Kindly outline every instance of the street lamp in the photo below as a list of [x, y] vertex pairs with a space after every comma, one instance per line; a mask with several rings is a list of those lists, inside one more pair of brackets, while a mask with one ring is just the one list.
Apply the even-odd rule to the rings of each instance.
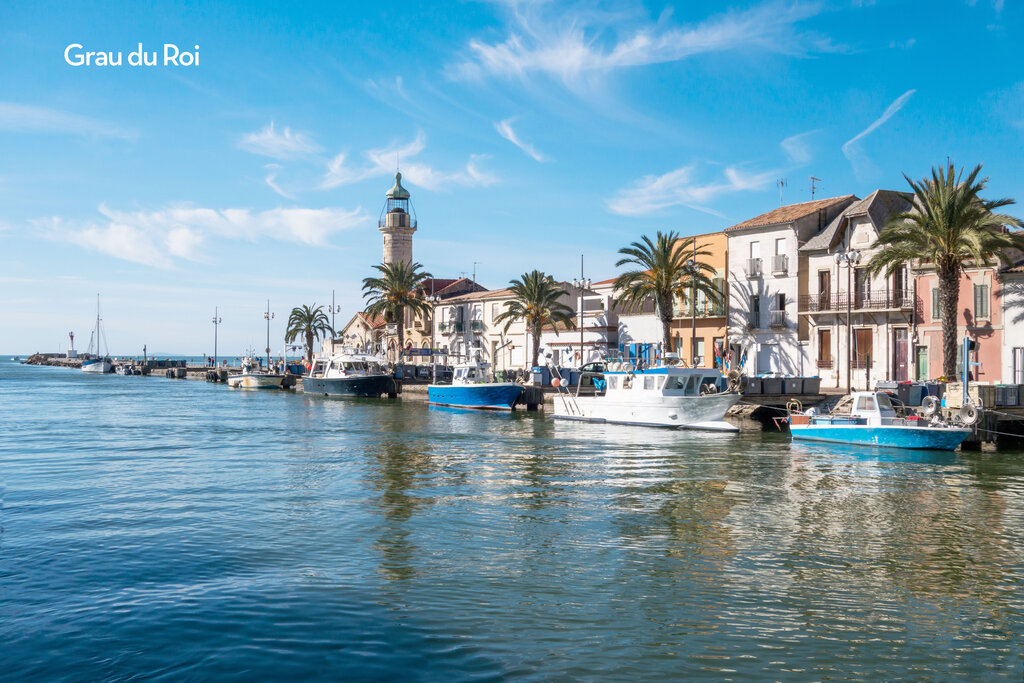
[[578, 368], [582, 369], [584, 362], [584, 325], [583, 321], [584, 313], [584, 290], [589, 289], [592, 283], [591, 279], [583, 277], [583, 256], [581, 253], [581, 273], [579, 279], [574, 278], [572, 282], [574, 288], [579, 288], [579, 317], [580, 321], [579, 325], [580, 333], [580, 355]]
[[270, 371], [271, 362], [269, 340], [270, 342], [270, 321], [276, 317], [274, 313], [270, 312], [269, 305], [269, 299], [267, 302], [267, 310], [264, 314], [264, 317], [267, 321], [267, 344], [266, 348], [267, 360], [267, 370]]
[[215, 327], [215, 355], [214, 359], [215, 361], [214, 366], [217, 367], [219, 362], [218, 359], [217, 343], [218, 341], [218, 328], [222, 321], [218, 314], [219, 309], [215, 306], [215, 314], [212, 320]]
[[[696, 339], [696, 276], [698, 271], [698, 267], [695, 258], [690, 258], [685, 265], [685, 269], [690, 276], [691, 282], [691, 349], [691, 356], [690, 363], [691, 367], [697, 367], [696, 348], [697, 348]], [[696, 244], [694, 241], [694, 251], [696, 251]]]
[[332, 324], [332, 343], [333, 341], [333, 335], [336, 333], [335, 314], [341, 311], [341, 305], [335, 305], [335, 292], [332, 288], [332, 303], [330, 307], [331, 318]]
[[434, 350], [435, 342], [435, 314], [436, 306], [441, 299], [436, 294], [432, 294], [427, 297], [427, 301], [431, 304], [431, 309], [430, 321], [431, 335], [430, 348], [432, 371], [432, 382], [436, 384], [436, 358]]
[[837, 268], [846, 266], [848, 274], [846, 317], [847, 339], [846, 349], [847, 353], [847, 394], [852, 391], [852, 334], [851, 321], [852, 299], [851, 285], [852, 281], [852, 271], [861, 259], [861, 252], [855, 249], [849, 249], [844, 252], [838, 252], [833, 255]]

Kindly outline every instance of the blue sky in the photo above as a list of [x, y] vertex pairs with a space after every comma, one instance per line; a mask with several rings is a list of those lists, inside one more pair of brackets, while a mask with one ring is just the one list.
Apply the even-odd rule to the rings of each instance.
[[[1022, 7], [998, 0], [920, 2], [836, 0], [832, 2], [650, 3], [160, 3], [3, 3], [0, 14], [0, 351], [12, 353], [66, 349], [66, 333], [87, 340], [97, 292], [101, 293], [111, 353], [212, 353], [212, 309], [221, 308], [221, 354], [263, 346], [266, 299], [277, 315], [272, 335], [280, 340], [288, 310], [302, 303], [328, 303], [335, 289], [339, 326], [360, 307], [359, 283], [382, 256], [376, 222], [398, 158], [419, 219], [413, 255], [439, 278], [471, 273], [491, 289], [534, 267], [571, 280], [584, 252], [587, 277], [613, 277], [616, 250], [642, 235], [672, 229], [687, 235], [715, 231], [778, 206], [780, 177], [785, 203], [810, 200], [810, 176], [821, 178], [818, 197], [906, 187], [902, 173], [918, 178], [949, 157], [959, 164], [984, 163], [993, 196], [1024, 198], [1024, 82], [1016, 39], [1024, 25]], [[64, 48], [77, 43], [86, 51], [161, 51], [165, 43], [199, 51], [199, 66], [70, 66]]]

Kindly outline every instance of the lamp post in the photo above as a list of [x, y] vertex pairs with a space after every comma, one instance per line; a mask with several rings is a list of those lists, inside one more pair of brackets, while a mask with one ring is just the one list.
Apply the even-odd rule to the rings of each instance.
[[441, 299], [436, 294], [432, 294], [426, 298], [431, 305], [430, 325], [431, 331], [430, 349], [432, 370], [432, 382], [436, 384], [436, 357], [434, 352], [435, 340], [435, 314], [436, 306]]
[[270, 355], [270, 321], [275, 317], [274, 313], [270, 312], [269, 305], [269, 299], [267, 302], [267, 310], [263, 315], [267, 322], [267, 343], [266, 347], [267, 361], [267, 370], [270, 371], [271, 360]]
[[222, 321], [218, 314], [219, 309], [215, 306], [215, 314], [212, 320], [215, 327], [215, 350], [214, 361], [215, 359], [214, 367], [217, 367], [219, 363], [218, 358], [218, 328]]
[[584, 362], [584, 325], [583, 321], [584, 313], [584, 290], [589, 289], [591, 285], [591, 280], [584, 277], [584, 255], [581, 253], [581, 271], [579, 279], [574, 278], [572, 283], [574, 288], [579, 288], [579, 315], [580, 321], [579, 325], [580, 333], [580, 348], [579, 353], [580, 355], [578, 367], [582, 369]]
[[[695, 258], [689, 258], [686, 264], [686, 269], [690, 276], [691, 282], [691, 361], [690, 363], [691, 367], [697, 367], [696, 346], [696, 277], [698, 269]], [[696, 254], [696, 242], [694, 239], [694, 257]]]
[[851, 316], [853, 295], [851, 290], [853, 269], [861, 260], [861, 252], [852, 248], [846, 251], [835, 253], [833, 257], [838, 268], [846, 266], [848, 275], [846, 316], [847, 340], [846, 348], [847, 354], [847, 393], [852, 392], [852, 337]]

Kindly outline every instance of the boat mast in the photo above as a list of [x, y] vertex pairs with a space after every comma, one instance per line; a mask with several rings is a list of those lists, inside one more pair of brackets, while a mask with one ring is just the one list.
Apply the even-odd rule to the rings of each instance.
[[274, 314], [270, 312], [269, 303], [269, 299], [267, 302], [267, 310], [264, 315], [267, 322], [267, 339], [266, 343], [267, 365], [267, 371], [270, 371], [271, 360], [270, 353], [271, 350], [269, 345], [270, 341], [270, 320], [274, 319]]

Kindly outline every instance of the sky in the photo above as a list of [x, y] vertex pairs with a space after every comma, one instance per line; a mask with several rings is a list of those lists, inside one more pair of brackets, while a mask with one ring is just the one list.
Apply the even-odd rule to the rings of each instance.
[[[535, 267], [566, 281], [583, 273], [596, 282], [616, 275], [617, 250], [646, 234], [674, 230], [684, 235], [714, 232], [774, 208], [783, 203], [808, 201], [815, 176], [817, 198], [907, 187], [904, 175], [919, 179], [938, 164], [984, 165], [991, 197], [1024, 197], [1024, 75], [1017, 45], [1024, 7], [1002, 0], [824, 0], [816, 2], [770, 0], [758, 2], [171, 3], [41, 2], [0, 4], [0, 353], [65, 351], [70, 330], [84, 351], [99, 295], [111, 354], [213, 354], [215, 308], [221, 319], [218, 352], [230, 356], [265, 345], [268, 300], [276, 349], [292, 306], [335, 303], [338, 328], [362, 307], [361, 281], [383, 257], [377, 221], [398, 166], [418, 217], [413, 257], [436, 277], [472, 276], [492, 290]], [[121, 65], [79, 64], [89, 52], [121, 54]], [[154, 66], [128, 64], [140, 44]]]

